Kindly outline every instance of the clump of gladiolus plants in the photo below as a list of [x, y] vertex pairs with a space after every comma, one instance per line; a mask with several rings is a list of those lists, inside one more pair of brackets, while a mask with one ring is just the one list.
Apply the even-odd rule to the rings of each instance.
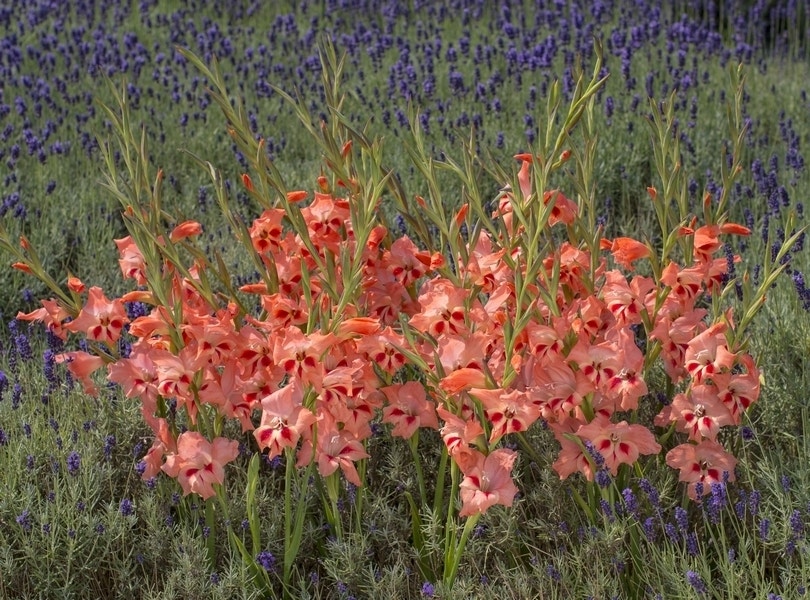
[[[513, 506], [520, 489], [515, 476], [522, 455], [535, 456], [526, 434], [532, 427], [549, 427], [560, 448], [550, 467], [563, 479], [577, 474], [590, 482], [588, 498], [573, 494], [586, 512], [642, 475], [651, 457], [662, 455], [693, 501], [735, 480], [736, 456], [722, 443], [723, 428], [736, 426], [760, 394], [760, 372], [746, 345], [745, 330], [782, 267], [778, 260], [796, 241], [790, 237], [766, 267], [760, 286], [732, 273], [738, 258], [722, 253], [726, 238], [751, 234], [748, 228], [726, 220], [725, 197], [705, 197], [699, 211], [686, 205], [676, 139], [667, 132], [672, 118], [665, 103], [652, 105], [655, 154], [661, 184], [645, 191], [657, 214], [661, 231], [637, 237], [606, 238], [594, 219], [592, 165], [597, 151], [590, 118], [602, 80], [598, 63], [590, 79], [580, 73], [571, 104], [564, 113], [556, 85], [549, 92], [547, 135], [531, 152], [519, 154], [516, 174], [490, 166], [470, 145], [461, 163], [427, 157], [416, 125], [411, 153], [426, 182], [429, 198], [406, 198], [385, 166], [381, 145], [341, 120], [338, 81], [341, 64], [327, 48], [324, 68], [329, 118], [316, 124], [303, 105], [290, 98], [323, 154], [324, 172], [314, 175], [315, 190], [290, 190], [277, 172], [222, 83], [221, 75], [190, 55], [212, 84], [211, 96], [223, 109], [234, 141], [252, 163], [240, 182], [262, 212], [247, 222], [234, 212], [221, 173], [197, 158], [210, 173], [224, 213], [258, 273], [254, 282], [235, 287], [223, 261], [202, 251], [202, 227], [192, 219], [173, 225], [161, 202], [162, 172], [150, 173], [146, 146], [132, 130], [123, 93], [119, 108], [108, 110], [128, 172], [120, 176], [111, 145], [104, 145], [108, 169], [105, 186], [120, 199], [130, 236], [117, 240], [122, 276], [133, 284], [132, 291], [114, 298], [70, 275], [65, 289], [44, 272], [31, 244], [7, 245], [19, 257], [15, 267], [44, 279], [58, 295], [19, 319], [42, 321], [58, 338], [80, 337], [88, 347], [58, 355], [89, 395], [96, 392], [97, 373], [118, 385], [139, 408], [155, 439], [141, 463], [142, 478], [174, 477], [184, 493], [204, 498], [210, 522], [228, 527], [228, 536], [266, 593], [288, 592], [306, 521], [323, 522], [337, 539], [353, 525], [338, 508], [350, 494], [361, 512], [372, 436], [381, 429], [409, 446], [417, 476], [415, 488], [404, 490], [411, 512], [415, 560], [426, 578], [452, 586], [468, 539], [482, 516], [495, 505]], [[260, 457], [282, 460], [285, 468], [283, 566], [276, 576], [256, 564], [263, 547], [255, 501]], [[241, 442], [251, 456], [245, 498], [250, 524], [247, 541], [229, 525], [226, 472], [239, 455]], [[450, 212], [435, 181], [437, 167], [453, 172], [463, 184]], [[412, 235], [397, 235], [378, 218], [385, 197], [399, 207]], [[444, 524], [439, 554], [425, 538], [424, 511], [441, 516]], [[442, 440], [438, 467], [426, 468], [421, 457], [431, 429]], [[483, 202], [479, 181], [488, 174], [504, 187], [492, 203]], [[740, 170], [736, 146], [723, 173], [726, 191]], [[322, 502], [318, 513], [307, 506], [307, 488], [313, 484]], [[623, 482], [619, 487], [602, 485], [605, 478]]]

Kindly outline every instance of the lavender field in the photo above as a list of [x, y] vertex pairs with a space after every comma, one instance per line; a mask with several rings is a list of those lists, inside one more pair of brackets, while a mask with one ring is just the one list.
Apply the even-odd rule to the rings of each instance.
[[[546, 2], [463, 0], [384, 2], [375, 0], [62, 2], [11, 0], [0, 7], [0, 234], [0, 255], [0, 598], [781, 598], [801, 598], [810, 584], [810, 446], [805, 435], [810, 424], [810, 260], [803, 231], [810, 178], [804, 155], [810, 142], [810, 5], [806, 2], [636, 0]], [[200, 248], [220, 255], [237, 289], [260, 278], [221, 211], [219, 191], [198, 158], [222, 170], [222, 186], [234, 215], [249, 225], [263, 214], [247, 174], [267, 157], [291, 190], [316, 190], [328, 155], [298, 117], [305, 110], [313, 132], [336, 122], [323, 57], [331, 46], [344, 61], [340, 118], [368, 138], [380, 140], [381, 163], [397, 186], [384, 188], [378, 211], [391, 236], [418, 239], [415, 222], [399, 214], [395, 188], [406, 198], [431, 198], [460, 223], [472, 186], [495, 214], [505, 183], [517, 188], [521, 159], [545, 145], [566, 115], [548, 116], [549, 96], [558, 92], [563, 107], [581, 98], [578, 77], [605, 59], [593, 80], [608, 76], [576, 130], [564, 134], [566, 153], [545, 183], [594, 208], [588, 218], [605, 239], [632, 237], [662, 244], [654, 195], [668, 189], [655, 144], [670, 139], [683, 211], [696, 219], [723, 198], [729, 222], [748, 228], [750, 235], [723, 238], [728, 306], [746, 313], [748, 296], [776, 267], [780, 269], [740, 348], [757, 358], [759, 401], [718, 437], [738, 458], [734, 475], [695, 503], [660, 454], [602, 486], [576, 474], [564, 480], [551, 468], [560, 447], [543, 419], [521, 437], [508, 433], [501, 447], [526, 450], [515, 465], [516, 496], [511, 507], [495, 506], [472, 527], [455, 577], [430, 563], [447, 552], [444, 513], [414, 508], [424, 473], [443, 472], [438, 431], [426, 429], [410, 445], [385, 434], [388, 422], [379, 409], [371, 419], [362, 491], [342, 478], [331, 506], [318, 476], [301, 477], [294, 497], [301, 508], [300, 549], [288, 560], [290, 454], [251, 463], [257, 441], [237, 423], [238, 455], [227, 468], [228, 509], [187, 491], [163, 473], [142, 478], [155, 436], [126, 387], [95, 377], [95, 397], [58, 356], [90, 346], [20, 317], [55, 295], [46, 284], [17, 267], [19, 242], [36, 249], [42, 268], [66, 291], [70, 274], [114, 297], [133, 289], [121, 276], [117, 240], [129, 235], [119, 199], [101, 184], [112, 168], [126, 182], [129, 156], [115, 145], [117, 125], [106, 109], [125, 95], [133, 130], [147, 142], [149, 169], [163, 171], [162, 205], [169, 228], [189, 220], [201, 223]], [[243, 102], [246, 137], [261, 141], [261, 157], [248, 155], [216, 101], [215, 86], [186, 51], [210, 66], [216, 61], [230, 99]], [[677, 394], [659, 368], [631, 421], [646, 424]], [[474, 180], [460, 184], [452, 168], [438, 168], [427, 177], [420, 166], [457, 164], [475, 154]], [[150, 312], [141, 296], [123, 304], [129, 322]], [[128, 357], [135, 338], [124, 336], [109, 347]], [[656, 139], [656, 116], [670, 114], [669, 128]], [[585, 179], [576, 164], [594, 144]], [[258, 486], [248, 499], [249, 468], [258, 469]], [[422, 135], [422, 164], [415, 160], [414, 132]], [[598, 492], [615, 486], [611, 502]], [[446, 239], [435, 225], [427, 235]]]

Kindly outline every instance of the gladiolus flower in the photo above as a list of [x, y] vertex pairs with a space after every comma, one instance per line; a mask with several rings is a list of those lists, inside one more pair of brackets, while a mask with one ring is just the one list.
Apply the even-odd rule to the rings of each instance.
[[41, 301], [43, 308], [38, 309], [28, 313], [17, 312], [16, 320], [41, 321], [55, 335], [64, 341], [67, 336], [63, 326], [63, 322], [69, 315], [67, 311], [54, 299]]
[[655, 425], [666, 426], [668, 421], [676, 421], [678, 430], [688, 433], [689, 439], [698, 442], [705, 438], [714, 441], [721, 427], [735, 423], [728, 409], [718, 397], [715, 385], [695, 385], [688, 395], [683, 393], [675, 395], [671, 404], [665, 407], [655, 420]]
[[29, 265], [25, 263], [20, 262], [16, 262], [11, 265], [13, 269], [21, 271], [29, 274], [33, 273], [33, 272]]
[[755, 364], [753, 359], [748, 353], [739, 358], [739, 362], [747, 371], [743, 373], [735, 373], [727, 372], [713, 376], [712, 380], [718, 391], [718, 396], [734, 418], [734, 424], [739, 424], [742, 413], [760, 397], [760, 373]]
[[711, 492], [711, 484], [736, 480], [734, 471], [737, 461], [735, 457], [727, 452], [719, 443], [709, 440], [705, 440], [697, 444], [687, 443], [677, 446], [668, 452], [666, 456], [666, 463], [672, 468], [680, 470], [679, 481], [688, 483], [688, 495], [695, 501], [697, 497], [696, 484], [701, 482], [704, 496]]
[[319, 426], [317, 449], [318, 470], [321, 476], [326, 477], [331, 476], [339, 467], [343, 472], [346, 480], [358, 487], [362, 487], [362, 483], [353, 462], [370, 457], [364, 450], [361, 442], [349, 436], [346, 432]]
[[143, 255], [131, 236], [127, 236], [124, 238], [114, 240], [119, 252], [119, 264], [124, 277], [134, 279], [138, 285], [146, 285], [145, 264]]
[[252, 225], [249, 229], [249, 233], [254, 249], [261, 255], [265, 255], [270, 251], [280, 246], [283, 232], [282, 221], [285, 216], [285, 212], [281, 209], [266, 209], [259, 218], [255, 219]]
[[649, 257], [650, 251], [648, 246], [634, 239], [626, 237], [618, 237], [612, 241], [605, 239], [601, 240], [600, 247], [611, 252], [616, 263], [628, 270], [633, 270], [633, 262], [640, 259]]
[[732, 223], [726, 223], [722, 225], [706, 225], [694, 231], [694, 255], [695, 259], [702, 263], [706, 263], [710, 261], [712, 256], [722, 245], [718, 238], [721, 233], [741, 235], [745, 236], [750, 235], [751, 231], [746, 227]]
[[67, 284], [69, 289], [74, 292], [79, 293], [83, 293], [86, 288], [85, 284], [78, 278], [74, 276], [69, 276], [67, 280]]
[[463, 517], [483, 513], [490, 507], [497, 504], [501, 504], [508, 507], [512, 505], [514, 497], [519, 491], [512, 480], [511, 473], [515, 461], [517, 457], [517, 453], [511, 450], [501, 448], [494, 451], [487, 456], [477, 451], [473, 451], [474, 461], [463, 470], [465, 477], [459, 485], [459, 494], [462, 501], [462, 508], [458, 516]]
[[102, 342], [109, 345], [115, 343], [120, 336], [124, 325], [129, 322], [122, 304], [119, 300], [108, 301], [101, 288], [95, 286], [90, 288], [88, 300], [76, 319], [63, 327], [69, 331], [76, 333], [84, 333], [88, 339]]
[[288, 202], [292, 203], [296, 203], [301, 201], [307, 198], [309, 194], [308, 191], [300, 190], [293, 191], [287, 192], [286, 197]]
[[615, 424], [597, 419], [579, 429], [577, 435], [592, 442], [595, 449], [601, 454], [605, 461], [605, 465], [610, 471], [612, 475], [617, 476], [619, 464], [627, 464], [631, 465], [636, 462], [641, 454], [658, 454], [661, 450], [661, 446], [656, 442], [652, 432], [644, 426], [635, 424], [631, 425], [624, 421]]
[[529, 401], [526, 392], [515, 390], [508, 391], [501, 389], [485, 389], [471, 388], [468, 393], [480, 400], [488, 418], [492, 425], [492, 429], [490, 437], [490, 443], [494, 443], [506, 434], [525, 431], [541, 416], [540, 408]]
[[73, 376], [81, 382], [84, 392], [89, 395], [94, 396], [98, 395], [98, 390], [90, 377], [93, 372], [104, 366], [104, 361], [101, 357], [93, 355], [83, 351], [75, 351], [56, 355], [54, 360], [58, 363], [67, 363], [68, 369]]
[[162, 470], [170, 476], [178, 479], [185, 496], [193, 492], [206, 499], [215, 495], [213, 484], [222, 484], [224, 480], [224, 465], [238, 457], [238, 441], [220, 437], [210, 443], [201, 433], [188, 431], [181, 434], [177, 441], [177, 453], [168, 456]]
[[728, 350], [724, 333], [726, 327], [725, 323], [720, 322], [713, 325], [690, 341], [685, 354], [685, 367], [688, 373], [694, 378], [695, 382], [700, 383], [716, 374], [730, 370], [734, 363], [736, 355]]
[[439, 427], [434, 403], [428, 400], [424, 386], [420, 382], [410, 381], [403, 384], [384, 387], [381, 391], [386, 395], [389, 404], [383, 410], [383, 422], [395, 424], [391, 434], [397, 437], [410, 438], [419, 427], [426, 427], [435, 429]]
[[284, 448], [295, 448], [303, 433], [317, 421], [314, 414], [303, 406], [303, 391], [297, 380], [268, 396], [262, 400], [262, 414], [261, 425], [253, 433], [260, 449], [269, 449], [268, 458], [271, 459], [281, 454]]
[[470, 368], [461, 368], [451, 373], [442, 379], [440, 383], [440, 388], [450, 395], [455, 394], [465, 389], [469, 389], [475, 387], [484, 387], [487, 383], [487, 379], [485, 373], [478, 369]]
[[445, 422], [440, 431], [448, 452], [459, 466], [466, 465], [475, 460], [472, 456], [472, 447], [477, 441], [484, 442], [482, 425], [474, 418], [465, 420], [440, 406], [437, 410], [438, 415]]

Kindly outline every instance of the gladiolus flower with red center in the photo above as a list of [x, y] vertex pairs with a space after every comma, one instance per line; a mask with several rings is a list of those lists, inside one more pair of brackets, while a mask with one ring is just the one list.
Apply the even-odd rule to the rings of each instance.
[[651, 431], [642, 425], [634, 424], [630, 425], [625, 421], [618, 423], [605, 422], [600, 419], [596, 419], [590, 423], [580, 428], [577, 435], [592, 442], [594, 447], [604, 457], [605, 465], [610, 471], [612, 475], [617, 476], [619, 465], [624, 464], [632, 465], [636, 462], [641, 454], [657, 454], [661, 451], [661, 447], [656, 441]]
[[119, 252], [119, 264], [124, 278], [130, 278], [135, 280], [138, 285], [146, 285], [145, 266], [143, 255], [131, 236], [127, 236], [124, 238], [114, 240]]
[[726, 372], [713, 376], [712, 380], [718, 391], [718, 396], [734, 418], [734, 424], [739, 424], [742, 413], [760, 397], [760, 374], [750, 354], [745, 354], [738, 360], [745, 368], [745, 372], [741, 373]]
[[530, 402], [526, 393], [518, 390], [490, 389], [471, 388], [468, 393], [480, 400], [492, 427], [489, 443], [493, 444], [506, 434], [526, 431], [541, 415], [540, 407]]
[[735, 457], [727, 452], [719, 443], [709, 440], [704, 440], [698, 444], [687, 443], [677, 446], [668, 452], [666, 456], [667, 465], [680, 471], [679, 481], [688, 483], [688, 495], [692, 500], [697, 500], [696, 484], [701, 482], [703, 489], [703, 496], [711, 492], [711, 484], [735, 481], [735, 468], [737, 461]]
[[736, 355], [728, 350], [724, 333], [726, 327], [725, 323], [719, 322], [713, 325], [690, 341], [685, 353], [685, 368], [697, 383], [701, 383], [706, 379], [710, 379], [715, 375], [730, 370], [734, 363]]
[[384, 259], [389, 269], [398, 282], [407, 287], [413, 284], [442, 262], [440, 254], [421, 251], [406, 235], [394, 241], [389, 251], [385, 254]]
[[63, 327], [67, 330], [76, 333], [83, 333], [89, 339], [110, 345], [115, 343], [120, 336], [124, 325], [129, 322], [124, 308], [120, 300], [108, 301], [101, 288], [95, 286], [90, 288], [87, 302], [75, 320]]
[[384, 371], [390, 374], [394, 373], [406, 363], [406, 358], [400, 349], [406, 346], [405, 337], [395, 332], [391, 327], [387, 327], [378, 333], [362, 337], [357, 343], [357, 351], [372, 361]]
[[285, 212], [281, 209], [266, 209], [259, 218], [255, 219], [252, 225], [249, 229], [249, 234], [254, 248], [260, 255], [265, 256], [271, 251], [280, 247], [283, 232], [282, 221], [285, 216]]
[[322, 420], [319, 424], [317, 442], [316, 458], [320, 475], [324, 477], [331, 476], [339, 467], [343, 472], [346, 480], [358, 487], [363, 487], [354, 463], [359, 460], [371, 457], [363, 448], [361, 441], [354, 438], [344, 431], [339, 431], [329, 427], [326, 420]]
[[269, 449], [268, 458], [272, 459], [282, 453], [285, 448], [295, 448], [303, 433], [317, 421], [315, 415], [303, 406], [303, 390], [297, 380], [268, 396], [262, 400], [262, 413], [261, 424], [253, 433], [260, 449]]
[[420, 382], [410, 381], [403, 384], [398, 384], [382, 388], [382, 392], [387, 396], [388, 404], [383, 410], [383, 422], [395, 424], [391, 435], [409, 439], [419, 427], [426, 427], [438, 430], [439, 426], [434, 403], [429, 401], [424, 387]]
[[29, 313], [18, 312], [16, 316], [16, 320], [37, 321], [42, 321], [51, 332], [62, 340], [66, 340], [67, 334], [64, 329], [63, 322], [70, 314], [55, 300], [41, 300], [42, 307]]
[[280, 366], [291, 376], [297, 379], [303, 384], [312, 384], [316, 390], [320, 393], [324, 370], [322, 357], [331, 345], [337, 341], [337, 337], [332, 334], [313, 333], [307, 336], [295, 327], [288, 327], [284, 333], [284, 337], [277, 339], [273, 349], [273, 361]]
[[440, 431], [449, 454], [460, 467], [475, 461], [474, 457], [471, 459], [473, 446], [478, 442], [484, 443], [484, 431], [477, 419], [473, 418], [465, 420], [449, 411], [440, 405], [437, 409], [438, 416], [445, 422]]
[[697, 385], [692, 387], [689, 394], [681, 393], [676, 395], [670, 405], [665, 407], [655, 419], [655, 425], [666, 427], [668, 422], [676, 421], [678, 430], [688, 434], [690, 440], [698, 442], [704, 439], [715, 441], [721, 427], [735, 423], [728, 409], [718, 397], [718, 389], [713, 385]]
[[[592, 465], [593, 458], [585, 455], [583, 443], [578, 438], [578, 432], [582, 427], [582, 423], [577, 419], [566, 416], [555, 422], [550, 422], [549, 426], [561, 447], [557, 460], [552, 464], [552, 468], [556, 471], [561, 480], [567, 479], [572, 473], [581, 472], [589, 482], [595, 480]], [[596, 417], [606, 423], [608, 418]]]
[[511, 477], [511, 472], [518, 454], [511, 450], [502, 448], [495, 450], [486, 456], [476, 450], [472, 450], [474, 460], [469, 463], [463, 471], [465, 477], [459, 485], [459, 494], [462, 501], [462, 508], [459, 513], [460, 517], [483, 513], [491, 506], [498, 504], [510, 507], [518, 490]]
[[238, 457], [238, 441], [220, 437], [211, 442], [198, 432], [187, 431], [181, 434], [177, 441], [177, 453], [168, 456], [161, 469], [170, 476], [177, 478], [183, 490], [184, 494], [195, 493], [206, 499], [216, 495], [212, 485], [224, 483], [224, 465]]

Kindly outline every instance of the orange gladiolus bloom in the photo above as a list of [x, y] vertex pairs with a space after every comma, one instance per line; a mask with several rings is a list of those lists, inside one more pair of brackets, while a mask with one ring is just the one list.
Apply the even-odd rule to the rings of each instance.
[[489, 442], [493, 444], [506, 434], [525, 431], [540, 417], [541, 411], [539, 407], [529, 401], [526, 393], [518, 390], [488, 389], [473, 388], [468, 392], [473, 396], [481, 401], [488, 419], [493, 424]]
[[451, 373], [442, 379], [440, 383], [440, 388], [450, 395], [455, 394], [465, 389], [469, 389], [475, 387], [484, 387], [487, 383], [486, 375], [481, 370], [472, 368], [461, 368]]
[[711, 378], [715, 375], [730, 370], [734, 363], [736, 355], [728, 350], [724, 333], [726, 327], [725, 323], [720, 322], [713, 325], [690, 341], [685, 353], [685, 361], [684, 365], [687, 371], [697, 383], [702, 383], [704, 379]]
[[595, 420], [579, 429], [577, 435], [592, 442], [594, 447], [603, 456], [606, 466], [613, 476], [617, 476], [619, 464], [634, 464], [641, 454], [658, 454], [661, 450], [661, 446], [655, 441], [655, 437], [649, 429], [641, 425], [634, 424], [630, 425], [625, 421], [618, 423], [605, 422], [599, 419]]
[[677, 446], [668, 452], [666, 456], [666, 464], [672, 468], [680, 470], [679, 481], [688, 483], [688, 496], [695, 501], [697, 497], [696, 484], [701, 483], [703, 487], [703, 495], [710, 494], [712, 484], [736, 480], [734, 471], [737, 461], [735, 457], [727, 452], [719, 443], [709, 440], [704, 440], [698, 444], [687, 443]]
[[88, 300], [76, 320], [63, 327], [69, 331], [76, 333], [84, 333], [89, 339], [109, 344], [115, 343], [120, 336], [124, 325], [129, 322], [122, 303], [118, 300], [108, 301], [101, 288], [94, 286], [90, 288]]
[[483, 428], [476, 418], [466, 420], [452, 413], [440, 405], [437, 409], [438, 416], [445, 422], [440, 431], [449, 454], [462, 469], [476, 459], [472, 458], [472, 448], [477, 442], [484, 443]]
[[364, 449], [361, 441], [353, 438], [345, 430], [341, 431], [328, 427], [328, 419], [319, 423], [317, 442], [316, 458], [320, 475], [326, 477], [332, 475], [339, 467], [342, 471], [346, 480], [358, 487], [362, 487], [362, 482], [354, 464], [355, 461], [371, 457]]
[[146, 285], [145, 267], [144, 258], [140, 250], [130, 235], [123, 238], [114, 240], [119, 252], [119, 264], [124, 277], [134, 279], [138, 285]]
[[224, 465], [236, 458], [238, 454], [238, 441], [220, 437], [211, 442], [198, 432], [187, 431], [181, 434], [177, 441], [177, 453], [168, 456], [162, 468], [169, 476], [177, 478], [185, 495], [193, 492], [206, 499], [216, 495], [212, 484], [222, 484], [224, 480]]
[[93, 372], [104, 366], [104, 360], [100, 357], [88, 353], [83, 351], [75, 351], [56, 355], [54, 360], [58, 363], [67, 363], [68, 369], [73, 376], [81, 382], [84, 392], [92, 396], [97, 396], [98, 390], [90, 377]]
[[473, 451], [474, 462], [469, 463], [464, 471], [465, 477], [459, 485], [459, 494], [462, 501], [462, 510], [458, 513], [460, 517], [483, 513], [490, 507], [497, 504], [501, 504], [508, 507], [512, 505], [514, 497], [519, 491], [511, 477], [511, 472], [518, 454], [511, 450], [501, 448], [494, 451], [487, 456], [477, 451]]
[[391, 435], [408, 439], [422, 426], [438, 430], [439, 426], [434, 403], [428, 400], [424, 386], [420, 383], [415, 381], [410, 381], [403, 384], [398, 384], [381, 388], [388, 400], [388, 404], [383, 410], [383, 422], [394, 424]]
[[28, 313], [17, 312], [16, 320], [41, 321], [55, 335], [64, 341], [67, 336], [63, 326], [63, 322], [69, 315], [67, 311], [55, 300], [41, 300], [42, 308], [38, 309]]
[[611, 252], [616, 263], [628, 270], [634, 269], [633, 262], [640, 259], [649, 257], [650, 251], [648, 246], [632, 238], [624, 237], [618, 237], [612, 241], [605, 239], [601, 240], [600, 247]]
[[295, 448], [303, 433], [317, 421], [314, 414], [303, 406], [303, 390], [297, 381], [293, 381], [291, 384], [262, 399], [262, 414], [261, 425], [253, 433], [260, 449], [269, 449], [268, 458], [271, 459], [281, 454], [285, 448]]

